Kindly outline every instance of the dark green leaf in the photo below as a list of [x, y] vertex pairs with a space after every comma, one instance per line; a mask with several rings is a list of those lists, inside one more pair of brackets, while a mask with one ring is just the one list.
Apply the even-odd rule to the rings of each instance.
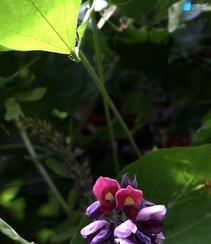
[[72, 211], [75, 205], [77, 200], [77, 196], [75, 191], [76, 190], [72, 189], [69, 191], [68, 198], [68, 205], [70, 209], [70, 211]]
[[19, 117], [22, 113], [21, 107], [20, 106], [17, 102], [15, 98], [9, 98], [4, 102], [6, 110], [5, 119], [7, 121], [13, 120], [19, 118]]
[[86, 243], [84, 239], [81, 237], [80, 232], [81, 229], [90, 223], [90, 221], [88, 217], [84, 216], [81, 220], [76, 230], [74, 235], [73, 236], [69, 244], [84, 244]]
[[51, 237], [50, 239], [52, 243], [60, 243], [63, 241], [68, 240], [75, 235], [75, 232], [78, 227], [78, 222], [80, 222], [81, 216], [81, 212], [76, 210], [77, 211], [72, 211], [70, 216], [66, 221], [62, 223], [54, 229], [54, 233]]
[[209, 143], [211, 143], [211, 113], [207, 114], [209, 115], [206, 115], [202, 121], [202, 125], [197, 131], [194, 135], [193, 138], [193, 145], [199, 145]]
[[137, 20], [142, 21], [142, 23], [145, 21], [153, 23], [157, 23], [164, 18], [168, 16], [167, 15], [168, 7], [173, 3], [177, 1], [175, 0], [150, 0], [146, 1], [134, 0], [135, 1], [127, 0], [128, 1], [122, 0], [112, 0], [112, 3], [117, 4], [122, 11], [127, 15], [130, 17], [134, 18]]
[[67, 173], [66, 175], [64, 168], [61, 163], [62, 162], [59, 162], [56, 160], [49, 158], [51, 159], [46, 160], [46, 162], [45, 162], [48, 167], [56, 174], [62, 177], [67, 177]]
[[41, 99], [45, 94], [47, 91], [47, 89], [43, 87], [39, 87], [41, 88], [32, 89], [34, 90], [18, 93], [16, 96], [17, 100], [22, 102], [37, 101]]

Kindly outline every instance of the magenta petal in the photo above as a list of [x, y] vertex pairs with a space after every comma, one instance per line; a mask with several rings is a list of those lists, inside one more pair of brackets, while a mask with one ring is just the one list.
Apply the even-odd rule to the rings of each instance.
[[93, 234], [94, 234], [108, 223], [107, 221], [103, 220], [99, 220], [95, 221], [91, 223], [82, 229], [80, 233], [81, 233], [82, 237], [86, 239], [88, 237]]
[[153, 205], [155, 206], [146, 207], [140, 210], [137, 216], [137, 220], [140, 220], [145, 221], [150, 219], [151, 217], [156, 216], [157, 219], [161, 219], [166, 215], [166, 211], [167, 211], [165, 206], [163, 205]]
[[114, 236], [119, 238], [123, 238], [123, 239], [128, 237], [132, 234], [135, 234], [137, 230], [137, 226], [130, 220], [128, 220], [126, 221], [117, 227], [115, 228], [114, 232]]
[[108, 192], [109, 193], [114, 196], [113, 197], [114, 199], [115, 194], [120, 188], [120, 187], [119, 183], [115, 180], [107, 177], [102, 177], [102, 176], [98, 178], [94, 186], [93, 187], [93, 193], [97, 199], [98, 200], [102, 203], [101, 204], [105, 201], [105, 196]]
[[123, 207], [129, 205], [133, 205], [137, 206], [141, 203], [142, 195], [143, 197], [143, 192], [139, 190], [135, 189], [128, 185], [127, 188], [123, 188], [118, 191], [115, 196], [118, 208], [119, 207]]

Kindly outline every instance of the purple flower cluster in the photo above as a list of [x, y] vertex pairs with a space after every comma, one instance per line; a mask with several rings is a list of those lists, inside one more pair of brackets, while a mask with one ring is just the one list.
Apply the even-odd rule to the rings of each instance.
[[164, 205], [156, 205], [144, 199], [142, 191], [137, 189], [137, 183], [136, 179], [132, 180], [125, 174], [120, 185], [116, 180], [105, 177], [99, 177], [93, 188], [93, 192], [97, 200], [88, 207], [85, 214], [90, 217], [93, 221], [92, 223], [82, 229], [81, 232], [82, 237], [90, 244], [111, 244], [115, 243], [124, 244], [159, 244], [163, 243], [164, 237], [162, 231], [164, 223], [164, 218], [166, 214], [166, 209]]

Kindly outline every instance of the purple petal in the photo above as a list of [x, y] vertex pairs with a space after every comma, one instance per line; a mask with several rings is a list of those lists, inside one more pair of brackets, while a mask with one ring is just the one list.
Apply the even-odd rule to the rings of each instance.
[[120, 183], [121, 188], [127, 188], [128, 185], [134, 187], [132, 188], [136, 189], [138, 188], [138, 184], [135, 176], [133, 180], [129, 178], [127, 174], [125, 174], [125, 176], [124, 174], [122, 178], [121, 185]]
[[142, 208], [147, 207], [154, 206], [155, 204], [150, 201], [146, 200], [147, 199], [142, 198], [142, 204], [141, 202]]
[[165, 239], [164, 235], [162, 234], [164, 233], [159, 233], [157, 236], [156, 243], [158, 244], [162, 244]]
[[111, 224], [110, 223], [106, 225], [108, 226], [104, 226], [103, 229], [101, 229], [99, 233], [94, 237], [90, 243], [91, 244], [99, 244], [103, 243], [111, 237], [112, 233], [111, 228]]
[[160, 234], [158, 233], [162, 232], [164, 224], [164, 221], [154, 218], [148, 220], [147, 221], [141, 222], [141, 225], [140, 222], [137, 222], [137, 226], [139, 227], [140, 225], [140, 228], [144, 233], [149, 234]]
[[114, 236], [119, 238], [123, 238], [122, 239], [129, 237], [133, 232], [133, 234], [136, 233], [137, 229], [137, 226], [130, 220], [128, 220], [126, 221], [117, 227], [115, 228], [114, 232]]
[[138, 242], [136, 243], [150, 244], [151, 244], [151, 240], [148, 236], [144, 235], [141, 231], [137, 231], [136, 234], [136, 239], [138, 239]]
[[127, 238], [122, 239], [120, 238], [116, 238], [115, 241], [115, 243], [122, 244], [135, 244], [132, 242]]
[[101, 206], [99, 201], [96, 201], [90, 205], [87, 209], [86, 211], [86, 215], [93, 219], [94, 220], [96, 220], [100, 218], [103, 214], [101, 210]]
[[156, 219], [161, 219], [165, 216], [166, 212], [166, 207], [163, 205], [153, 205], [155, 206], [146, 207], [140, 210], [137, 216], [137, 220], [139, 221], [140, 220], [144, 221], [149, 220], [152, 216], [156, 216]]
[[91, 235], [96, 233], [99, 230], [103, 228], [101, 227], [104, 227], [108, 222], [104, 220], [98, 220], [96, 221], [95, 221], [91, 223], [82, 229], [80, 233], [81, 233], [82, 237], [86, 239], [87, 238]]

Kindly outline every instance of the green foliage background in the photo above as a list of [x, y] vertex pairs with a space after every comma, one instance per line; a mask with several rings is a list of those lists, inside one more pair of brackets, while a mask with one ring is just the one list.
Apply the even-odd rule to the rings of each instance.
[[[211, 92], [211, 42], [210, 32], [211, 24], [210, 5], [206, 10], [187, 13], [182, 12], [182, 1], [150, 0], [124, 2], [120, 0], [109, 1], [109, 7], [116, 3], [117, 10], [99, 31], [94, 26], [101, 18], [101, 13], [95, 13], [93, 4], [83, 21], [79, 12], [81, 1], [43, 0], [18, 0], [14, 2], [7, 0], [0, 0], [0, 7], [0, 180], [0, 227], [2, 234], [0, 240], [4, 244], [11, 243], [15, 240], [21, 243], [72, 243], [77, 244], [84, 243], [79, 234], [80, 228], [89, 222], [84, 217], [84, 209], [90, 201], [91, 185], [99, 175], [120, 178], [122, 174], [136, 175], [140, 186], [146, 198], [158, 204], [165, 204], [168, 209], [165, 228], [166, 243], [177, 244], [193, 244], [210, 243], [211, 205], [210, 193], [211, 183], [211, 122], [210, 118]], [[138, 158], [124, 131], [106, 95], [103, 100], [94, 82], [95, 75], [90, 77], [80, 59], [82, 49], [98, 76], [97, 86], [107, 91], [126, 124], [142, 155]], [[37, 161], [54, 182], [67, 206], [66, 212], [62, 210], [60, 199], [51, 193], [45, 182], [32, 164]], [[34, 158], [28, 155], [26, 144], [21, 138], [20, 129], [17, 122], [23, 123], [23, 129], [31, 142], [36, 154]], [[106, 106], [111, 106], [111, 110], [106, 110]], [[91, 13], [94, 16], [90, 24]], [[117, 172], [119, 166], [121, 170]]]

